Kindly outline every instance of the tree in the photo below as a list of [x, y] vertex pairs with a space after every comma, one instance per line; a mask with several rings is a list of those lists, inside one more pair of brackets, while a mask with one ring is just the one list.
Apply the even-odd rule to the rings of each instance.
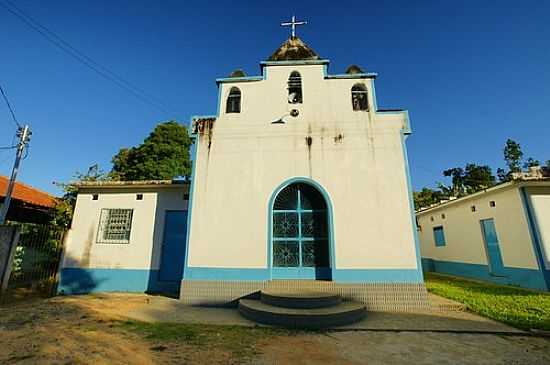
[[443, 171], [444, 176], [452, 178], [451, 186], [447, 186], [443, 184], [439, 184], [439, 187], [443, 194], [449, 196], [459, 197], [479, 191], [495, 185], [496, 180], [490, 167], [486, 165], [479, 165], [472, 163], [467, 163], [465, 168], [457, 167]]
[[442, 192], [437, 190], [433, 190], [429, 188], [424, 187], [421, 191], [417, 192], [413, 192], [413, 198], [416, 211], [421, 208], [430, 206], [430, 205], [438, 203], [445, 198]]
[[189, 176], [191, 172], [191, 164], [189, 150], [192, 142], [185, 127], [173, 121], [169, 121], [158, 125], [142, 144], [136, 147], [129, 148], [122, 148], [112, 159], [113, 167], [111, 173], [111, 178], [119, 180], [142, 180], [171, 179], [178, 176]]
[[440, 189], [445, 193], [445, 195], [458, 197], [464, 195], [466, 191], [464, 183], [464, 176], [465, 178], [464, 168], [456, 167], [443, 171], [443, 176], [447, 177], [451, 177], [451, 186], [447, 186], [443, 184], [439, 184]]
[[529, 169], [531, 167], [539, 166], [541, 165], [539, 160], [534, 159], [531, 157], [529, 157], [525, 162], [523, 165], [524, 170], [525, 169]]
[[110, 179], [109, 175], [103, 172], [97, 164], [91, 166], [85, 174], [84, 173], [76, 172], [73, 176], [72, 182], [68, 183], [57, 183], [55, 184], [64, 191], [64, 195], [57, 202], [55, 208], [55, 212], [52, 220], [52, 224], [60, 226], [68, 227], [71, 221], [77, 196], [78, 188], [73, 184], [78, 182], [103, 181]]
[[511, 139], [507, 139], [503, 152], [505, 161], [508, 168], [508, 171], [506, 175], [506, 180], [510, 180], [511, 173], [521, 172], [521, 168], [523, 155], [520, 144]]
[[121, 148], [118, 153], [114, 156], [111, 161], [113, 165], [111, 170], [110, 175], [113, 180], [124, 180], [124, 175], [127, 170], [128, 172], [128, 161], [130, 153], [130, 149], [126, 148]]
[[482, 190], [490, 187], [495, 185], [496, 181], [495, 177], [492, 173], [492, 169], [487, 165], [478, 165], [471, 163], [466, 165], [465, 170], [464, 179], [464, 185], [468, 194]]

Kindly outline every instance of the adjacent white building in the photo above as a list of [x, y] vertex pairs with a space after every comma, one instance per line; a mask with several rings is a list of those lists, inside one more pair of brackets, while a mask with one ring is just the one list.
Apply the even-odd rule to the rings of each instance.
[[550, 287], [550, 178], [539, 176], [514, 180], [465, 197], [443, 203], [417, 212], [418, 227], [421, 244], [422, 262], [425, 271], [444, 273], [499, 283], [547, 291]]
[[188, 184], [181, 181], [149, 181], [121, 182], [85, 182], [78, 185], [78, 194], [72, 224], [67, 234], [58, 291], [65, 294], [112, 291], [155, 292], [178, 292], [182, 276], [187, 222]]

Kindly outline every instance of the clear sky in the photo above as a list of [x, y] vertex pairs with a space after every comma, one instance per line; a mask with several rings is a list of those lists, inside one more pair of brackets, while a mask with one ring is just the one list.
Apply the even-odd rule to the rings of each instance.
[[[95, 73], [54, 46], [38, 33], [0, 6], [0, 82], [5, 89], [20, 121], [29, 123], [33, 130], [30, 152], [22, 167], [20, 180], [56, 194], [52, 181], [68, 181], [76, 170], [84, 171], [96, 162], [108, 171], [111, 157], [121, 147], [139, 144], [158, 122], [170, 119], [187, 122], [192, 114], [215, 114], [217, 94], [214, 78], [227, 76], [234, 69], [243, 68], [249, 76], [259, 74], [259, 61], [268, 57], [290, 34], [278, 24], [294, 15], [310, 23], [298, 29], [298, 35], [323, 57], [331, 60], [329, 73], [342, 73], [349, 64], [358, 64], [370, 71], [378, 72], [377, 93], [379, 107], [409, 109], [413, 129], [408, 148], [414, 187], [434, 186], [444, 169], [473, 162], [491, 165], [495, 169], [503, 165], [502, 148], [507, 137], [520, 141], [526, 155], [543, 160], [550, 159], [550, 1], [361, 1], [357, 2], [317, 1], [282, 2], [272, 1], [157, 1], [117, 0], [61, 1], [17, 0], [16, 5], [86, 55], [162, 101], [172, 112], [167, 112], [141, 100]], [[6, 106], [0, 102], [0, 147], [11, 144], [15, 128]], [[13, 159], [13, 151], [0, 151], [0, 174], [9, 175]]]

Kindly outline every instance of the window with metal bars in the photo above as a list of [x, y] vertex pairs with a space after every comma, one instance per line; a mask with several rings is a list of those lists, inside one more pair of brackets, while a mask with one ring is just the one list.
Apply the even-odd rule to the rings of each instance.
[[290, 75], [288, 81], [288, 102], [291, 104], [297, 104], [303, 102], [302, 89], [301, 75], [297, 71], [293, 71]]
[[97, 243], [124, 244], [129, 243], [132, 223], [133, 209], [101, 209], [100, 221], [97, 238]]
[[351, 88], [352, 100], [352, 106], [354, 111], [368, 111], [369, 107], [368, 106], [368, 95], [366, 86], [363, 84], [356, 84]]
[[240, 113], [241, 109], [241, 93], [240, 89], [236, 87], [232, 87], [230, 90], [227, 100], [226, 107], [226, 113]]

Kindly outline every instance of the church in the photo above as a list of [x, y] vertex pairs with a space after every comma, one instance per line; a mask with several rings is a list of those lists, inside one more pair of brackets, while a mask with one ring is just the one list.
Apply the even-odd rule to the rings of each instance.
[[[321, 57], [295, 34], [295, 23], [293, 19], [292, 35], [265, 60], [260, 62], [260, 75], [249, 76], [238, 70], [218, 80], [217, 114], [191, 117], [191, 134], [195, 141], [191, 182], [182, 189], [183, 199], [175, 193], [178, 185], [165, 184], [171, 195], [163, 201], [172, 211], [179, 206], [187, 220], [178, 228], [171, 228], [178, 246], [167, 255], [150, 243], [134, 246], [132, 265], [124, 264], [128, 257], [123, 248], [104, 245], [98, 248], [94, 238], [98, 231], [89, 218], [81, 220], [78, 200], [72, 231], [79, 230], [79, 221], [86, 225], [80, 235], [72, 232], [67, 245], [70, 263], [66, 257], [61, 277], [61, 288], [71, 292], [66, 284], [82, 274], [82, 257], [87, 254], [85, 264], [89, 271], [93, 262], [107, 270], [123, 270], [129, 266], [144, 271], [142, 280], [159, 280], [153, 270], [172, 272], [171, 281], [177, 283], [182, 302], [195, 305], [226, 304], [264, 289], [313, 290], [338, 293], [344, 298], [364, 302], [370, 310], [403, 310], [427, 306], [427, 295], [423, 280], [405, 143], [411, 132], [407, 110], [378, 108], [374, 83], [378, 75], [353, 64], [343, 73], [329, 73], [329, 60]], [[98, 204], [108, 195], [110, 207], [117, 207], [117, 194], [125, 193], [123, 183], [114, 187], [102, 182], [101, 199], [91, 192], [89, 185], [85, 204]], [[164, 221], [152, 218], [141, 225], [155, 226], [136, 239], [162, 240]], [[125, 290], [131, 276], [113, 281], [113, 271], [102, 271], [100, 283], [116, 283], [103, 290]], [[132, 194], [153, 189], [152, 183], [127, 185]], [[137, 219], [140, 208], [136, 205], [127, 220]], [[97, 205], [96, 224], [101, 225], [101, 205]], [[135, 284], [134, 290], [147, 289], [147, 285]], [[131, 246], [133, 233], [124, 237]], [[159, 207], [149, 207], [148, 211], [159, 212]], [[159, 189], [156, 202], [162, 201]], [[91, 241], [87, 246], [79, 241]], [[143, 250], [142, 258], [136, 250]]]

